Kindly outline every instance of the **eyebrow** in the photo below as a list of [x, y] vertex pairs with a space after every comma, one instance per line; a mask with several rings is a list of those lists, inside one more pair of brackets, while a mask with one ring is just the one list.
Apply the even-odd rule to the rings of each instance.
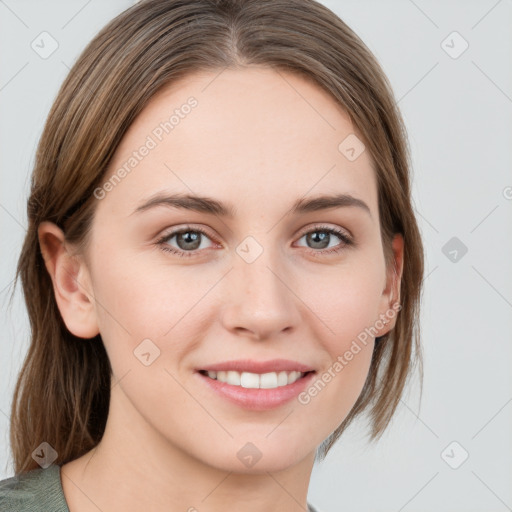
[[[189, 210], [229, 218], [234, 218], [236, 213], [236, 209], [233, 205], [223, 203], [210, 197], [185, 194], [177, 194], [167, 195], [159, 193], [143, 201], [132, 213], [140, 213], [156, 207], [164, 206]], [[349, 194], [335, 194], [333, 195], [322, 195], [308, 199], [302, 198], [296, 201], [287, 213], [296, 214], [304, 214], [316, 211], [344, 207], [357, 207], [368, 213], [370, 217], [372, 217], [370, 209], [364, 201]]]

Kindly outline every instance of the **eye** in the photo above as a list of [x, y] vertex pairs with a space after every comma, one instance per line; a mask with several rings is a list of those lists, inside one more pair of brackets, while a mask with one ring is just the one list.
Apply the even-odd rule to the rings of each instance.
[[[313, 246], [314, 251], [310, 251], [316, 255], [320, 255], [334, 253], [338, 253], [348, 246], [354, 245], [352, 238], [347, 234], [339, 229], [326, 226], [317, 226], [313, 229], [308, 231], [301, 236], [301, 239], [305, 238], [307, 243]], [[329, 248], [329, 244], [333, 241], [333, 235], [343, 242], [339, 243], [333, 247]]]
[[[182, 257], [188, 257], [196, 255], [201, 249], [208, 249], [201, 244], [205, 238], [211, 240], [212, 237], [203, 229], [186, 226], [186, 227], [169, 233], [157, 240], [156, 244], [164, 251], [172, 253]], [[321, 255], [333, 253], [338, 253], [348, 246], [354, 245], [354, 242], [350, 236], [339, 229], [326, 226], [318, 226], [304, 233], [299, 240], [305, 238], [307, 243], [313, 245], [311, 252], [315, 255]], [[333, 241], [333, 235], [343, 242], [329, 248], [330, 243]], [[178, 247], [173, 247], [169, 242], [174, 239]]]
[[[170, 252], [179, 256], [186, 257], [193, 256], [197, 250], [206, 248], [201, 244], [204, 238], [210, 239], [210, 238], [207, 232], [199, 228], [193, 228], [188, 226], [186, 227], [172, 232], [161, 237], [156, 243], [163, 251]], [[177, 248], [172, 247], [169, 243], [174, 237], [176, 240]]]

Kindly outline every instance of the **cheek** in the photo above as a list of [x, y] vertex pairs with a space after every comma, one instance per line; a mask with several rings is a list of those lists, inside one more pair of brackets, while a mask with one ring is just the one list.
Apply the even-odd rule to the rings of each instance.
[[378, 318], [383, 289], [384, 275], [384, 268], [379, 260], [364, 263], [362, 259], [353, 264], [342, 266], [335, 270], [331, 268], [329, 272], [322, 275], [317, 275], [307, 283], [303, 283], [302, 294], [306, 303], [313, 312], [317, 324], [321, 321], [323, 328], [318, 334], [323, 341], [332, 358], [336, 357], [345, 351], [352, 341], [368, 328], [372, 327]]
[[303, 298], [312, 311], [310, 325], [317, 326], [316, 336], [321, 342], [329, 357], [325, 365], [305, 392], [299, 402], [310, 410], [311, 428], [325, 429], [327, 422], [331, 431], [337, 427], [351, 410], [361, 392], [369, 372], [374, 345], [374, 339], [369, 330], [377, 320], [384, 276], [384, 267], [379, 260], [365, 261], [361, 258], [358, 262], [341, 266], [338, 271], [321, 276], [316, 275], [314, 280], [315, 286], [303, 286]]
[[317, 287], [309, 291], [307, 303], [315, 313], [316, 322], [310, 324], [318, 326], [316, 334], [328, 356], [325, 364], [308, 388], [299, 397], [299, 403], [306, 408], [312, 434], [316, 431], [330, 433], [338, 427], [350, 412], [360, 395], [369, 372], [374, 346], [374, 338], [368, 330], [378, 318], [378, 310], [381, 287], [377, 285], [378, 280], [363, 273], [349, 272], [325, 281], [324, 294]]
[[306, 389], [299, 395], [298, 399], [301, 407], [304, 407], [308, 418], [308, 426], [312, 436], [316, 432], [322, 432], [325, 438], [331, 433], [342, 423], [353, 408], [362, 391], [365, 382], [368, 376], [374, 343], [370, 341], [365, 344], [360, 344], [347, 347], [346, 351], [332, 360], [330, 365], [322, 370]]
[[[126, 256], [113, 250], [108, 257], [96, 262], [94, 292], [97, 303], [96, 309], [98, 317], [100, 331], [114, 369], [118, 361], [125, 366], [130, 366], [134, 363], [133, 353], [144, 340], [150, 339], [161, 352], [162, 357], [154, 361], [167, 367], [180, 359], [180, 355], [194, 344], [194, 339], [204, 332], [202, 309], [201, 301], [218, 280], [218, 276], [200, 269], [196, 266], [177, 266], [173, 269], [160, 262], [155, 263], [156, 257], [148, 265], [148, 257]], [[165, 355], [172, 341], [172, 361]], [[146, 341], [147, 347], [153, 346]]]

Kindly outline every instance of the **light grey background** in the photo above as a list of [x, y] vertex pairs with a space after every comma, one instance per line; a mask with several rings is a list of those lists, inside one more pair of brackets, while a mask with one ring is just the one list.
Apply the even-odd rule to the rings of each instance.
[[[364, 438], [364, 421], [352, 426], [323, 463], [314, 467], [308, 500], [324, 511], [497, 512], [512, 510], [512, 373], [511, 369], [512, 333], [512, 4], [510, 0], [453, 1], [397, 0], [375, 1], [335, 0], [323, 2], [352, 27], [378, 58], [390, 80], [408, 128], [414, 166], [414, 199], [426, 250], [425, 290], [422, 317], [422, 332], [425, 360], [425, 382], [423, 399], [419, 408], [417, 378], [403, 399], [393, 423], [379, 444], [369, 447]], [[1, 236], [0, 297], [2, 330], [0, 388], [0, 479], [13, 475], [8, 440], [9, 412], [15, 380], [28, 345], [30, 328], [19, 288], [11, 310], [7, 307], [15, 266], [24, 235], [26, 200], [35, 149], [47, 114], [60, 85], [79, 52], [107, 21], [133, 3], [127, 0], [87, 1], [0, 0], [0, 216]], [[31, 47], [31, 42], [46, 30], [60, 45], [52, 55], [43, 60]], [[454, 237], [468, 248], [464, 256], [459, 249], [455, 263], [452, 246], [443, 247]], [[457, 58], [450, 57], [462, 49], [465, 39], [470, 47]], [[456, 470], [448, 465], [456, 466], [467, 451], [469, 458]]]

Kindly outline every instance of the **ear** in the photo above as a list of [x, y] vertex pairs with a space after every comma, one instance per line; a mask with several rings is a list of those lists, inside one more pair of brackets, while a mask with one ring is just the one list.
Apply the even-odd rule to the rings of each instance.
[[384, 336], [395, 327], [400, 308], [400, 296], [401, 280], [403, 271], [404, 255], [404, 241], [401, 234], [396, 234], [393, 239], [392, 244], [392, 248], [393, 256], [392, 261], [386, 270], [386, 282], [381, 299], [381, 307], [379, 313], [379, 320], [376, 321], [376, 327], [379, 332], [376, 337]]
[[91, 338], [99, 334], [94, 300], [89, 272], [82, 258], [71, 254], [63, 232], [60, 228], [53, 223], [45, 221], [38, 226], [38, 238], [45, 265], [52, 280], [55, 297], [59, 310], [66, 326], [71, 333], [80, 338]]

